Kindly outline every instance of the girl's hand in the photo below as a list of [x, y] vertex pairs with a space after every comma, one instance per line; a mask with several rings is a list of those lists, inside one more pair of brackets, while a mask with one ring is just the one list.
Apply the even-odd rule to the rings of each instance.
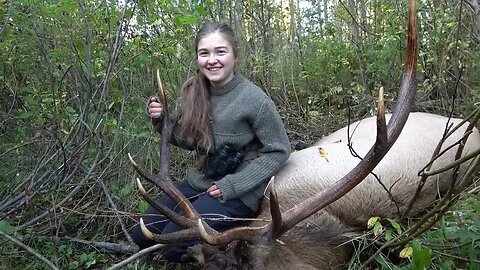
[[149, 101], [148, 109], [148, 113], [151, 119], [152, 118], [158, 118], [162, 115], [163, 111], [163, 105], [158, 101], [156, 97], [151, 97]]
[[223, 197], [222, 192], [216, 184], [215, 184], [211, 186], [207, 191], [209, 195], [213, 197], [219, 199]]

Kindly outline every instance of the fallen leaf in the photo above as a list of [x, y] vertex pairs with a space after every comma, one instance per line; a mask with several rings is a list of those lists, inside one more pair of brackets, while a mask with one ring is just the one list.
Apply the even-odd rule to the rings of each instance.
[[328, 151], [324, 148], [319, 147], [318, 149], [321, 156], [321, 157], [325, 158], [328, 163], [329, 161], [329, 156]]

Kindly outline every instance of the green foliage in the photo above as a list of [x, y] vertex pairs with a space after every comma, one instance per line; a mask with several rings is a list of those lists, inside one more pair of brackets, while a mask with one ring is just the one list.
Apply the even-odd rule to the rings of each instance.
[[[149, 204], [139, 198], [134, 181], [136, 177], [126, 157], [129, 152], [149, 171], [157, 170], [159, 137], [153, 132], [145, 113], [145, 100], [156, 93], [154, 75], [159, 68], [170, 102], [176, 101], [181, 84], [195, 70], [193, 40], [199, 25], [205, 21], [224, 20], [231, 24], [238, 35], [241, 54], [239, 71], [262, 87], [275, 101], [288, 129], [304, 137], [294, 138], [312, 142], [346, 123], [346, 110], [349, 105], [354, 119], [373, 113], [376, 93], [380, 86], [385, 87], [387, 104], [395, 98], [401, 77], [405, 45], [405, 10], [402, 1], [352, 1], [355, 5], [331, 4], [328, 8], [329, 18], [320, 18], [318, 6], [285, 8], [275, 1], [145, 1], [120, 1], [70, 0], [58, 1], [14, 0], [9, 12], [9, 1], [0, 1], [0, 20], [3, 27], [4, 16], [10, 16], [0, 38], [0, 208], [17, 195], [22, 199], [0, 210], [0, 230], [19, 238], [62, 269], [101, 269], [122, 259], [91, 250], [53, 241], [52, 236], [73, 236], [94, 241], [123, 242], [125, 238], [120, 219], [130, 228], [138, 221], [137, 213], [144, 213]], [[469, 27], [473, 18], [465, 10], [459, 17], [459, 1], [417, 1], [419, 16], [419, 101], [439, 101], [440, 105], [419, 108], [443, 114], [453, 107], [454, 115], [466, 115], [480, 105], [479, 50], [477, 41]], [[431, 269], [478, 269], [479, 229], [479, 198], [469, 197], [456, 212], [450, 212], [436, 229], [418, 240], [418, 246], [411, 245], [411, 260], [395, 265], [381, 254], [375, 259], [383, 269], [420, 269], [429, 264], [431, 254]], [[2, 238], [0, 269], [43, 269], [44, 265], [29, 254]], [[372, 233], [378, 241], [388, 241], [405, 230], [396, 220], [375, 218], [372, 222]], [[195, 155], [172, 148], [171, 178], [182, 179], [186, 167], [194, 163]], [[48, 215], [23, 229], [14, 231], [47, 210]], [[368, 10], [363, 21], [360, 10], [362, 2]], [[120, 217], [112, 213], [111, 200], [116, 206]], [[152, 269], [148, 264], [141, 264], [140, 269]], [[451, 99], [454, 92], [458, 94], [454, 103]], [[456, 87], [460, 73], [462, 82]]]
[[148, 203], [142, 200], [140, 202], [139, 200], [138, 211], [141, 213], [145, 213], [148, 207]]
[[424, 237], [424, 242], [428, 242], [434, 256], [433, 263], [440, 266], [439, 269], [452, 269], [448, 266], [452, 265], [466, 269], [478, 269], [480, 266], [478, 252], [480, 249], [480, 199], [478, 195], [472, 194], [454, 206], [454, 208], [445, 215], [441, 223], [435, 229], [428, 232]]
[[0, 220], [0, 231], [5, 233], [10, 234], [14, 232], [15, 231], [15, 227], [10, 224], [7, 220]]
[[[378, 254], [375, 258], [375, 265], [377, 269], [413, 270], [434, 269], [477, 269], [480, 265], [478, 261], [478, 251], [480, 247], [480, 200], [478, 195], [468, 195], [463, 200], [446, 213], [442, 221], [424, 234], [410, 242], [400, 249], [396, 248], [391, 248], [388, 258], [386, 252]], [[401, 226], [396, 220], [390, 219], [382, 219], [378, 217], [371, 217], [368, 222], [367, 227], [370, 230], [365, 239], [358, 248], [358, 255], [364, 252], [370, 256], [368, 249], [374, 243], [381, 245], [389, 241], [402, 234], [408, 227]], [[362, 262], [357, 261], [358, 257], [354, 256], [349, 269], [357, 269]], [[412, 220], [412, 224], [409, 226], [414, 226], [416, 220]]]
[[413, 254], [412, 258], [413, 262], [412, 270], [422, 270], [429, 269], [429, 267], [431, 263], [431, 256], [432, 252], [431, 249], [425, 248], [423, 248], [419, 242], [415, 240], [415, 241], [412, 242]]

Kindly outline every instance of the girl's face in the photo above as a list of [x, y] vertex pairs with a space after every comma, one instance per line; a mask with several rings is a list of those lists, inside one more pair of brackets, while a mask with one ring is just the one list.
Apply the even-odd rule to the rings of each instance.
[[219, 33], [211, 33], [199, 40], [197, 52], [197, 64], [200, 71], [210, 82], [212, 86], [216, 87], [225, 85], [228, 82], [234, 77], [234, 67], [236, 62], [236, 58], [234, 54], [234, 51], [230, 43]]

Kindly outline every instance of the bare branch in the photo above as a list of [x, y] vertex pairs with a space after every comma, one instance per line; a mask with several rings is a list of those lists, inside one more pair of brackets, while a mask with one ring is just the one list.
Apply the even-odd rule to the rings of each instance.
[[106, 269], [108, 270], [112, 270], [121, 269], [128, 264], [141, 257], [158, 250], [159, 249], [165, 245], [162, 244], [157, 244], [150, 247], [143, 249], [126, 259]]

